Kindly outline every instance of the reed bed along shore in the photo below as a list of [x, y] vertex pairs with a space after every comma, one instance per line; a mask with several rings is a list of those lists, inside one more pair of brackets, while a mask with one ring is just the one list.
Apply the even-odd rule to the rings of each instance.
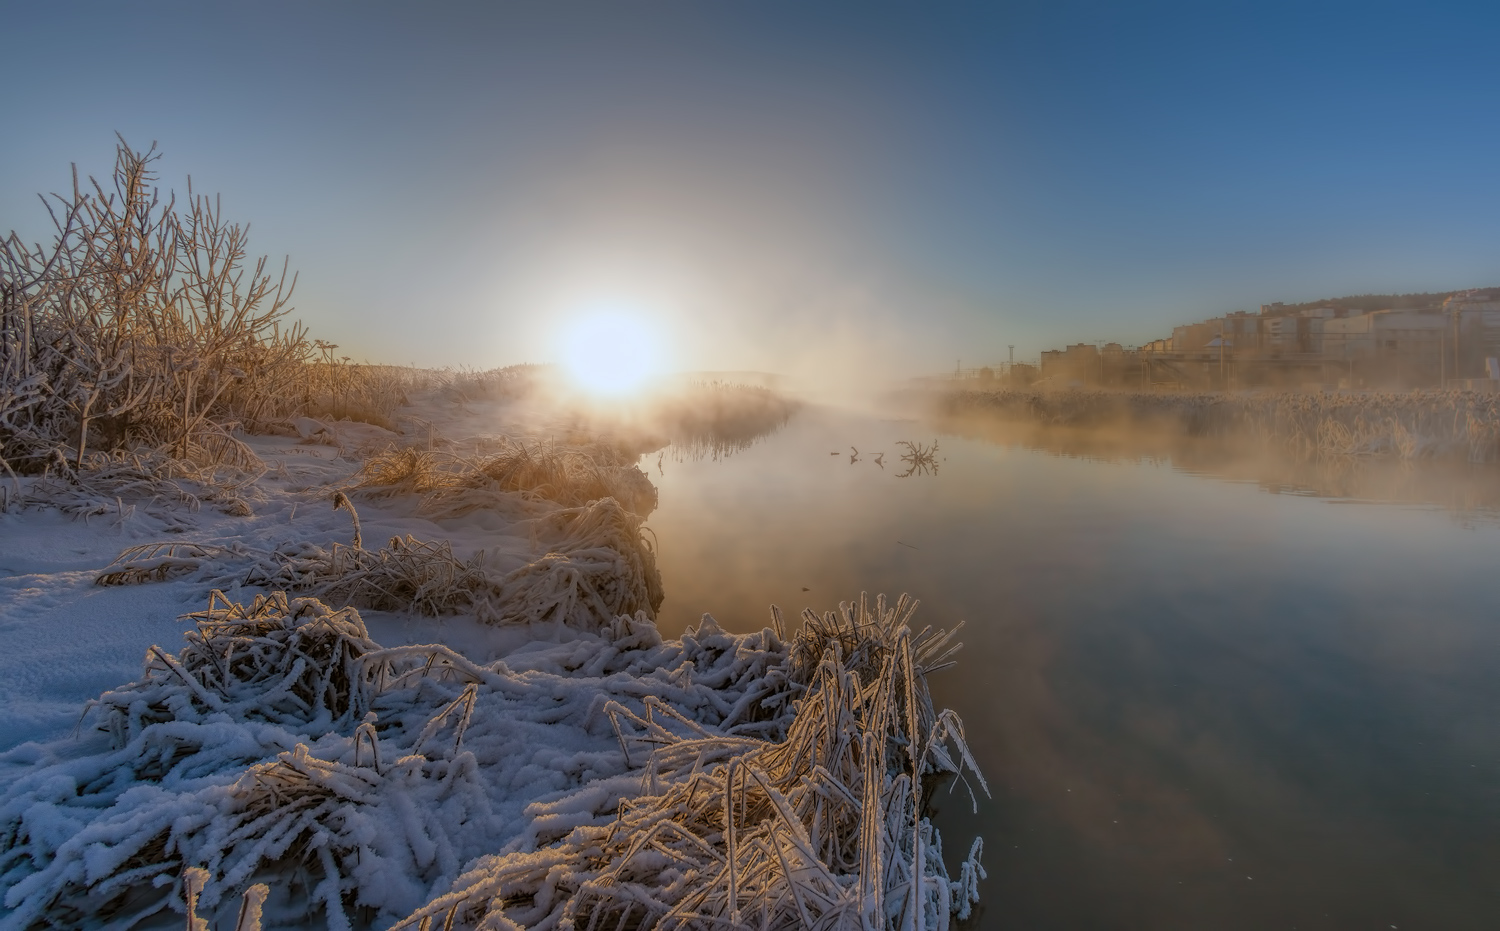
[[1092, 390], [1041, 391], [1008, 389], [992, 391], [953, 391], [936, 398], [939, 414], [954, 418], [981, 417], [1047, 427], [1165, 431], [1182, 435], [1271, 444], [1299, 455], [1390, 458], [1403, 460], [1456, 458], [1478, 463], [1500, 462], [1500, 394], [1454, 390], [1393, 393], [1295, 393], [1179, 394]]
[[742, 450], [784, 426], [801, 406], [799, 400], [762, 386], [734, 382], [696, 379], [663, 384], [628, 402], [603, 405], [562, 402], [559, 406], [570, 425], [572, 435], [610, 446], [632, 461], [638, 456], [671, 447], [673, 456], [691, 459], [720, 458]]
[[798, 408], [797, 402], [767, 387], [712, 381], [697, 381], [663, 397], [656, 406], [655, 419], [674, 445], [695, 455], [722, 456], [747, 448], [757, 440], [783, 427]]

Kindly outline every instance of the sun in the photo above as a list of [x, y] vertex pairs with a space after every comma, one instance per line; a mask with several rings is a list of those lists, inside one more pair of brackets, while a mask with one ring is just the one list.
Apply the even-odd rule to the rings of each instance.
[[563, 365], [568, 375], [578, 386], [591, 393], [604, 396], [619, 396], [633, 391], [658, 372], [660, 355], [659, 340], [648, 321], [637, 315], [618, 312], [592, 313], [577, 319], [562, 334]]

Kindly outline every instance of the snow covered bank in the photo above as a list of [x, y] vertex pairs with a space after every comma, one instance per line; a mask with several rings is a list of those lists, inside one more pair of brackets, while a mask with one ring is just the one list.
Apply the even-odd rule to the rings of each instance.
[[553, 927], [564, 921], [695, 925], [710, 917], [748, 926], [943, 927], [977, 898], [978, 844], [950, 882], [936, 832], [922, 815], [922, 778], [968, 757], [956, 718], [934, 712], [925, 685], [925, 666], [943, 663], [947, 636], [913, 636], [906, 623], [914, 604], [860, 603], [809, 621], [790, 646], [772, 630], [737, 636], [720, 631], [710, 617], [679, 641], [662, 642], [645, 614], [619, 618], [596, 636], [516, 652], [511, 659], [480, 666], [441, 644], [385, 648], [371, 640], [356, 611], [277, 595], [246, 606], [214, 600], [177, 656], [153, 648], [141, 678], [94, 701], [85, 737], [13, 749], [5, 761], [15, 767], [0, 814], [7, 927], [130, 926], [182, 906], [180, 876], [192, 865], [209, 874], [197, 907], [229, 926], [243, 889], [263, 882], [269, 926], [304, 926], [312, 909], [331, 927], [398, 926]]
[[[181, 926], [187, 876], [202, 876], [196, 910], [215, 928], [233, 927], [243, 892], [264, 883], [266, 927], [396, 927], [945, 927], [977, 897], [978, 846], [950, 880], [936, 832], [923, 816], [926, 777], [968, 767], [958, 720], [932, 708], [924, 677], [951, 653], [947, 635], [908, 628], [913, 602], [858, 601], [787, 632], [779, 617], [759, 634], [729, 635], [708, 618], [677, 641], [662, 641], [651, 618], [661, 595], [635, 492], [572, 503], [555, 474], [633, 487], [632, 465], [572, 459], [549, 479], [507, 484], [515, 470], [483, 450], [536, 455], [538, 438], [559, 432], [499, 407], [433, 405], [424, 437], [398, 438], [358, 424], [246, 440], [268, 470], [236, 485], [235, 508], [185, 480], [167, 479], [186, 499], [147, 483], [49, 489], [23, 479], [33, 506], [3, 516], [1, 624], [12, 651], [0, 658], [12, 708], [48, 700], [49, 713], [10, 726], [0, 818], [0, 928]], [[64, 694], [53, 649], [72, 654], [81, 680]], [[72, 521], [45, 503], [93, 502]], [[422, 456], [454, 447], [477, 453], [432, 464]], [[182, 614], [191, 623], [185, 648], [173, 649]], [[74, 736], [83, 696], [95, 697]]]

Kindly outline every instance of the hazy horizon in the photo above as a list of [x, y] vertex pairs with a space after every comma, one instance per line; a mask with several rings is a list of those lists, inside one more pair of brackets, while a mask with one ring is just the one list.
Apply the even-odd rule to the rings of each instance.
[[64, 190], [70, 161], [85, 175], [108, 175], [117, 130], [136, 148], [161, 145], [161, 187], [222, 194], [226, 216], [252, 226], [251, 249], [301, 272], [295, 315], [356, 360], [481, 368], [559, 359], [558, 328], [581, 313], [602, 309], [644, 315], [661, 335], [664, 368], [899, 377], [997, 361], [1079, 341], [1143, 342], [1218, 312], [1356, 293], [1454, 290], [1498, 281], [1493, 223], [1500, 194], [1488, 156], [1498, 129], [1485, 119], [1500, 95], [1482, 56], [1462, 44], [1500, 18], [1465, 5], [1246, 4], [1207, 10], [1196, 4], [1017, 3], [937, 8], [771, 4], [740, 6], [663, 3], [624, 10], [570, 4], [253, 6], [67, 4], [18, 8], [6, 19], [11, 46], [0, 73], [15, 92], [3, 107], [13, 131], [0, 151], [0, 227], [36, 240], [47, 231], [36, 193]]

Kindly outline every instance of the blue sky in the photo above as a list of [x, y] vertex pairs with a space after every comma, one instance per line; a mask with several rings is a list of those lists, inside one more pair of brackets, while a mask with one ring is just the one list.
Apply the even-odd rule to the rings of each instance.
[[1485, 3], [936, 3], [36, 4], [8, 9], [0, 158], [0, 227], [38, 236], [45, 220], [34, 194], [66, 186], [70, 161], [101, 177], [110, 168], [115, 130], [136, 146], [160, 143], [162, 185], [222, 193], [227, 215], [252, 224], [251, 247], [300, 269], [297, 315], [357, 359], [482, 367], [556, 358], [555, 334], [577, 312], [607, 304], [653, 318], [683, 368], [868, 369], [899, 375], [1004, 359], [1079, 340], [1147, 341], [1179, 323], [1270, 301], [1500, 284], [1500, 77], [1492, 63], [1500, 12]]

